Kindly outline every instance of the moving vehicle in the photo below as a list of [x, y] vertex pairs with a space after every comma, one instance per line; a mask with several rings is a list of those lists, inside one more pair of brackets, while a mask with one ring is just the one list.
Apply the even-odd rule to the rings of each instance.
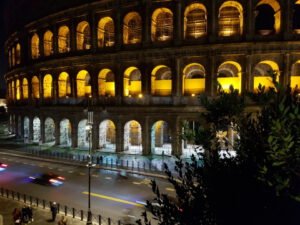
[[4, 171], [8, 166], [7, 164], [3, 163], [0, 162], [0, 171]]
[[56, 174], [50, 172], [48, 173], [44, 173], [28, 177], [33, 181], [31, 182], [43, 185], [55, 186], [59, 186], [63, 184], [65, 179], [65, 178]]

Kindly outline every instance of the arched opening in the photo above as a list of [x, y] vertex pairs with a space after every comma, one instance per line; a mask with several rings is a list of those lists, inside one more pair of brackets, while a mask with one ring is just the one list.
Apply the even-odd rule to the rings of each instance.
[[156, 67], [155, 67], [152, 72], [151, 75], [151, 91], [152, 95], [164, 96], [168, 96], [171, 95], [172, 91], [172, 73], [170, 68], [164, 65], [160, 65]]
[[64, 119], [60, 121], [60, 145], [69, 147], [69, 145], [70, 147], [72, 142], [71, 139], [71, 124], [69, 120], [68, 119]]
[[15, 59], [16, 63], [18, 66], [21, 62], [21, 46], [18, 42], [16, 46]]
[[102, 150], [110, 152], [115, 152], [116, 148], [116, 131], [115, 124], [110, 120], [106, 120], [102, 122], [101, 122], [99, 126], [99, 144], [100, 150]]
[[115, 96], [115, 76], [113, 72], [109, 69], [103, 69], [99, 72], [98, 79], [98, 92], [99, 96]]
[[70, 81], [68, 73], [64, 72], [60, 73], [58, 80], [58, 92], [59, 98], [63, 98], [67, 97], [71, 95], [71, 88]]
[[81, 70], [77, 75], [77, 80], [76, 78], [77, 86], [77, 97], [87, 97], [91, 96], [91, 92], [90, 75], [86, 70]]
[[84, 119], [80, 121], [78, 125], [78, 134], [77, 132], [78, 138], [78, 147], [81, 148], [88, 148], [89, 144], [88, 136], [86, 128], [87, 124], [87, 119]]
[[46, 98], [51, 98], [52, 96], [52, 76], [49, 74], [48, 74], [44, 76], [43, 83], [43, 97]]
[[20, 81], [18, 78], [16, 81], [16, 100], [20, 100], [21, 96], [21, 90]]
[[231, 36], [235, 36], [242, 35], [243, 33], [243, 25], [244, 21], [243, 16], [243, 8], [241, 4], [235, 1], [225, 1], [221, 6], [219, 10], [219, 21], [218, 19], [219, 25], [219, 36], [224, 36], [222, 37]]
[[142, 20], [138, 12], [130, 12], [124, 17], [123, 26], [123, 40], [124, 44], [136, 44], [141, 42], [142, 38]]
[[199, 3], [193, 3], [186, 7], [184, 15], [184, 35], [185, 39], [196, 39], [205, 36], [207, 33], [207, 12], [206, 8], [203, 4]]
[[278, 2], [274, 0], [261, 0], [257, 5], [255, 11], [255, 29], [256, 33], [264, 36], [267, 35], [277, 34], [280, 32], [281, 26], [281, 10], [280, 6]]
[[36, 33], [32, 36], [31, 43], [31, 53], [32, 59], [35, 59], [39, 58], [40, 54], [39, 49], [39, 38], [37, 34]]
[[300, 90], [300, 60], [299, 60], [294, 64], [293, 63], [292, 68], [290, 80], [290, 85], [293, 90], [296, 89]]
[[154, 11], [152, 15], [151, 28], [151, 37], [153, 42], [160, 41], [160, 42], [165, 41], [172, 40], [173, 38], [173, 14], [171, 10], [167, 8], [159, 8]]
[[90, 26], [88, 22], [87, 21], [83, 21], [79, 23], [77, 27], [77, 40], [76, 38], [77, 44], [77, 50], [87, 50], [91, 48], [91, 35]]
[[39, 80], [37, 76], [34, 76], [32, 79], [31, 83], [32, 85], [32, 92], [33, 98], [38, 99], [40, 98], [39, 84]]
[[113, 19], [110, 17], [103, 17], [105, 18], [101, 18], [98, 24], [98, 47], [109, 47], [114, 46], [115, 40], [115, 28]]
[[127, 69], [126, 70], [124, 73], [124, 84], [123, 88], [124, 92], [124, 96], [133, 96], [135, 97], [141, 95], [142, 91], [141, 73], [139, 69], [135, 67], [131, 67]]
[[15, 98], [16, 94], [15, 83], [15, 81], [12, 81], [12, 98], [13, 100], [17, 99]]
[[129, 152], [127, 153], [142, 154], [142, 141], [141, 130], [141, 126], [139, 123], [139, 122], [133, 120], [128, 122], [127, 122], [124, 127], [124, 151]]
[[24, 138], [25, 142], [27, 142], [29, 137], [29, 131], [30, 133], [29, 126], [30, 121], [28, 117], [24, 117], [23, 123], [24, 133]]
[[293, 27], [294, 33], [299, 34], [300, 34], [300, 0], [297, 0], [294, 5], [293, 12]]
[[183, 73], [183, 94], [185, 95], [189, 95], [194, 96], [204, 92], [205, 90], [205, 69], [201, 64], [195, 63], [191, 63], [184, 68]]
[[53, 33], [49, 30], [45, 32], [44, 37], [44, 56], [49, 56], [53, 54]]
[[228, 92], [229, 92], [231, 87], [232, 87], [237, 90], [241, 93], [241, 88], [242, 72], [240, 64], [236, 63], [238, 62], [230, 61], [226, 61], [219, 66], [218, 70], [218, 74], [217, 79], [218, 83], [221, 87], [223, 91]]
[[15, 66], [15, 49], [13, 46], [12, 51], [12, 66]]
[[37, 117], [36, 116], [33, 120], [33, 141], [34, 143], [38, 143], [41, 139], [41, 126], [40, 119]]
[[197, 151], [202, 150], [198, 140], [197, 137], [198, 137], [196, 134], [200, 127], [200, 125], [199, 121], [191, 120], [184, 120], [182, 124], [182, 135], [187, 138], [182, 139], [182, 155], [187, 158], [191, 158], [191, 156], [196, 154], [196, 148], [197, 150]]
[[45, 143], [47, 143], [55, 141], [55, 124], [53, 119], [49, 117], [47, 119], [46, 117], [45, 124]]
[[24, 99], [28, 99], [28, 82], [27, 78], [23, 78], [22, 84], [23, 98]]
[[163, 121], [158, 121], [154, 123], [151, 129], [151, 150], [152, 154], [163, 155], [171, 155], [172, 153], [171, 140], [171, 131], [169, 127], [167, 122]]
[[259, 88], [259, 86], [265, 86], [266, 91], [267, 90], [271, 88], [274, 88], [273, 79], [273, 75], [275, 75], [275, 77], [274, 77], [276, 81], [279, 81], [279, 69], [278, 64], [273, 61], [267, 60], [259, 62], [256, 66], [255, 66], [253, 75], [254, 79], [254, 88], [253, 86], [254, 92], [257, 92]]
[[58, 31], [58, 49], [59, 53], [63, 53], [71, 51], [70, 50], [70, 31], [68, 27], [66, 26], [61, 26]]

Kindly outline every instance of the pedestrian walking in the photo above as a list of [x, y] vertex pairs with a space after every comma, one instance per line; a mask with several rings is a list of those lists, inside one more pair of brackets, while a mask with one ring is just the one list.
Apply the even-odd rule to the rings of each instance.
[[29, 221], [28, 209], [26, 208], [28, 208], [25, 204], [22, 208], [21, 212], [22, 216], [21, 219], [22, 217], [21, 221], [22, 219], [22, 223], [27, 224]]
[[17, 208], [16, 207], [13, 211], [12, 216], [13, 214], [13, 220], [15, 225], [21, 225], [21, 216], [22, 218], [21, 210]]
[[49, 209], [51, 209], [52, 217], [52, 221], [55, 221], [58, 209], [57, 206], [56, 202], [54, 202], [51, 204], [51, 208]]
[[62, 216], [60, 220], [58, 221], [58, 225], [67, 225], [67, 221], [68, 223], [67, 218], [68, 217]]
[[30, 223], [34, 221], [33, 216], [33, 210], [31, 206], [29, 205], [27, 205], [26, 208], [27, 213], [28, 217], [28, 223]]

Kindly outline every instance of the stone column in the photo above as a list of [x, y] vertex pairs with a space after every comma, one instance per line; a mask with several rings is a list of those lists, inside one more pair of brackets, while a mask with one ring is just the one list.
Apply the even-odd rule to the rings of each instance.
[[31, 117], [29, 117], [29, 130], [28, 139], [29, 143], [32, 143], [33, 139], [33, 118]]
[[39, 117], [40, 121], [40, 140], [38, 141], [42, 141], [40, 142], [45, 143], [45, 117], [43, 116], [41, 116]]
[[42, 100], [44, 100], [44, 96], [43, 83], [43, 76], [40, 72], [38, 76], [39, 80], [39, 91], [40, 99], [40, 103], [41, 103], [45, 102]]
[[216, 1], [211, 1], [211, 13], [210, 17], [208, 14], [208, 21], [211, 21], [211, 23], [208, 22], [208, 26], [210, 23], [210, 27], [208, 27], [209, 37], [210, 41], [213, 42], [216, 40], [218, 33], [218, 19], [217, 10], [218, 10], [216, 5]]
[[114, 67], [114, 71], [113, 71], [115, 75], [115, 92], [116, 100], [117, 104], [121, 104], [123, 97], [123, 72], [120, 66], [120, 64], [116, 64]]
[[125, 151], [124, 150], [124, 128], [123, 123], [118, 120], [117, 119], [116, 126], [116, 151], [117, 153]]
[[115, 34], [115, 46], [118, 51], [121, 47], [122, 43], [122, 34], [123, 36], [122, 27], [122, 23], [120, 7], [120, 2], [121, 1], [117, 0], [115, 2]]
[[[280, 29], [284, 31], [284, 38], [287, 39], [291, 36], [292, 32], [293, 18], [292, 19], [293, 14], [292, 9], [293, 11], [293, 7], [291, 5], [291, 1], [286, 1], [284, 2], [286, 3], [281, 6], [283, 10], [280, 12], [282, 12], [281, 17], [282, 24]], [[295, 4], [294, 2], [293, 4]]]
[[72, 142], [71, 146], [72, 148], [76, 148], [78, 145], [78, 123], [75, 123], [73, 120], [72, 123], [72, 131], [71, 129]]
[[21, 138], [24, 138], [24, 117], [22, 114], [21, 119], [21, 121], [18, 121], [22, 124], [18, 125], [21, 127], [20, 132], [21, 132], [20, 135]]
[[55, 119], [55, 145], [60, 145], [60, 123], [59, 119]]
[[77, 96], [77, 87], [76, 78], [77, 74], [76, 74], [75, 70], [71, 70], [69, 74], [70, 78], [71, 92], [71, 96], [72, 98], [76, 98]]
[[174, 31], [174, 44], [176, 45], [180, 45], [182, 41], [183, 34], [182, 29], [183, 20], [182, 11], [182, 5], [181, 0], [176, 0], [175, 11], [173, 31]]
[[290, 53], [285, 53], [284, 56], [283, 64], [282, 73], [280, 73], [279, 82], [285, 87], [290, 83], [291, 69], [292, 65], [291, 64]]
[[251, 54], [247, 54], [246, 57], [246, 62], [245, 69], [246, 67], [245, 76], [245, 91], [253, 92], [253, 86], [254, 84], [253, 85], [254, 79], [252, 73], [252, 65], [253, 67], [252, 62], [253, 64], [252, 60], [252, 56]]
[[215, 57], [214, 53], [210, 53], [209, 57], [207, 58], [209, 59], [208, 62], [209, 67], [208, 68], [207, 66], [208, 70], [206, 74], [206, 94], [210, 96], [214, 96], [216, 95], [217, 87], [217, 77], [216, 60], [216, 55]]
[[70, 26], [70, 43], [71, 51], [76, 51], [77, 48], [76, 43], [77, 42], [76, 39], [77, 32], [76, 29], [76, 25], [74, 20], [72, 20]]
[[56, 23], [53, 28], [53, 54], [56, 55], [59, 53], [58, 48], [58, 29]]
[[96, 52], [98, 46], [97, 45], [97, 24], [94, 12], [92, 12], [91, 11], [89, 20], [91, 25], [90, 28], [91, 26], [91, 47], [93, 52]]
[[92, 134], [92, 144], [91, 149], [94, 150], [98, 149], [99, 147], [99, 124], [95, 122], [95, 120], [93, 121]]
[[247, 9], [246, 7], [247, 13], [245, 18], [244, 16], [244, 24], [247, 26], [245, 30], [244, 28], [244, 32], [248, 32], [246, 34], [246, 39], [248, 40], [252, 40], [254, 35], [254, 22], [255, 24], [254, 18], [253, 5], [252, 1], [247, 1]]
[[141, 15], [142, 17], [142, 41], [143, 47], [147, 47], [150, 45], [151, 39], [151, 18], [150, 11], [152, 3], [152, 1], [146, 0], [142, 0], [141, 2], [141, 6], [143, 14]]
[[180, 122], [178, 117], [177, 117], [173, 119], [174, 123], [171, 129], [172, 137], [171, 143], [172, 149], [172, 155], [177, 156], [181, 156], [182, 154], [182, 142], [180, 137], [181, 131]]
[[39, 53], [40, 53], [38, 58], [44, 57], [44, 42], [43, 33], [39, 32], [38, 34], [37, 32], [39, 39]]
[[149, 129], [149, 119], [150, 118], [146, 117], [142, 127], [142, 141], [143, 155], [147, 156], [151, 154], [151, 126]]

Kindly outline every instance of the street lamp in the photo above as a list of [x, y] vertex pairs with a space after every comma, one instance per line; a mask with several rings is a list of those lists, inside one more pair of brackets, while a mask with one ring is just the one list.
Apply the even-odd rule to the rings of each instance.
[[89, 160], [87, 165], [88, 167], [88, 210], [87, 225], [92, 225], [92, 221], [91, 204], [91, 169], [92, 165], [91, 148], [92, 134], [93, 116], [93, 111], [90, 111], [88, 108], [88, 119], [86, 127], [86, 129], [88, 137], [88, 156]]

